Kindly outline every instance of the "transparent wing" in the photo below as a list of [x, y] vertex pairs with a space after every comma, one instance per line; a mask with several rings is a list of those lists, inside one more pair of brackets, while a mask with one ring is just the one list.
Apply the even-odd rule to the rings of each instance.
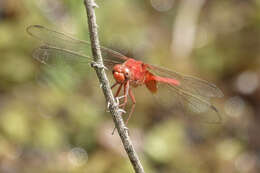
[[[64, 49], [59, 47], [55, 47], [50, 45], [43, 45], [38, 48], [35, 49], [33, 53], [33, 57], [42, 63], [46, 64], [50, 66], [51, 66], [65, 62], [71, 64], [82, 64], [91, 62], [93, 60], [89, 56], [83, 53], [76, 52], [72, 51], [69, 49]], [[107, 59], [104, 59], [104, 62], [105, 66], [111, 69], [114, 65], [118, 63], [119, 62]]]
[[192, 119], [196, 119], [201, 120], [198, 122], [215, 123], [220, 123], [221, 121], [221, 117], [216, 107], [212, 104], [211, 104], [209, 99], [208, 98], [196, 95], [192, 95], [192, 94], [185, 91], [177, 87], [172, 85], [168, 85], [169, 89], [173, 91], [176, 95], [180, 102], [183, 110], [182, 110], [185, 114], [186, 115], [191, 116]]
[[[90, 43], [87, 41], [77, 39], [67, 34], [55, 31], [44, 27], [45, 26], [36, 25], [32, 25], [28, 27], [27, 28], [27, 32], [33, 37], [43, 42], [45, 46], [42, 46], [38, 49], [35, 50], [34, 57], [39, 60], [43, 60], [41, 59], [47, 56], [49, 61], [51, 58], [62, 57], [56, 55], [62, 55], [66, 58], [68, 58], [71, 60], [79, 60], [84, 62], [88, 62], [91, 61], [90, 54]], [[105, 62], [111, 64], [116, 64], [124, 62], [124, 61], [128, 58], [123, 55], [117, 52], [107, 48], [101, 46], [102, 56], [103, 57]]]
[[[149, 65], [149, 70], [154, 74], [163, 77], [171, 78], [179, 81], [180, 85], [174, 85], [166, 83], [160, 83], [158, 88], [159, 92], [158, 94], [163, 95], [159, 98], [168, 102], [175, 102], [174, 103], [181, 107], [182, 112], [190, 116], [195, 119], [199, 119], [203, 122], [212, 123], [217, 123], [221, 122], [221, 118], [217, 109], [210, 101], [210, 98], [217, 97], [222, 97], [223, 95], [222, 91], [215, 86], [215, 85], [208, 82], [204, 80], [189, 76], [179, 74], [179, 73], [175, 72], [155, 66]], [[164, 90], [168, 90], [166, 94], [160, 93], [160, 86]], [[162, 96], [165, 98], [161, 98]], [[167, 105], [171, 105], [170, 103]]]
[[163, 68], [152, 65], [148, 65], [149, 70], [155, 74], [159, 76], [164, 77], [175, 79], [179, 81], [180, 83], [181, 84], [177, 87], [180, 89], [184, 91], [193, 95], [197, 95], [203, 97], [223, 97], [223, 95], [222, 91], [213, 84], [204, 80], [194, 77], [185, 75]]

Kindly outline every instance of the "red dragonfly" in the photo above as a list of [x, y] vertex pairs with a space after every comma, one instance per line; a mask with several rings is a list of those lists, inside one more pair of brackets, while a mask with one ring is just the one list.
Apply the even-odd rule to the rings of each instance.
[[[162, 89], [166, 89], [170, 91], [170, 97], [177, 99], [188, 113], [202, 118], [211, 123], [217, 123], [221, 121], [217, 108], [210, 103], [210, 98], [218, 97], [222, 97], [224, 93], [213, 84], [201, 79], [196, 78], [191, 76], [183, 75], [179, 73], [149, 64], [127, 57], [120, 53], [105, 47], [101, 47], [102, 54], [105, 66], [111, 70], [116, 83], [111, 88], [118, 86], [115, 96], [117, 99], [123, 87], [124, 96], [123, 94], [124, 102], [118, 106], [124, 109], [129, 96], [133, 103], [128, 117], [125, 123], [127, 123], [133, 112], [135, 107], [136, 101], [131, 88], [134, 88], [143, 85], [152, 93], [157, 93], [158, 90]], [[39, 25], [32, 25], [27, 28], [28, 33], [35, 38], [41, 41], [43, 45], [36, 49], [33, 54], [33, 57], [45, 64], [47, 64], [54, 59], [61, 58], [81, 62], [89, 62], [93, 59], [87, 55], [86, 49], [90, 47], [90, 43], [87, 41], [77, 39], [67, 34], [55, 31]], [[167, 86], [163, 88], [159, 88], [162, 86]]]

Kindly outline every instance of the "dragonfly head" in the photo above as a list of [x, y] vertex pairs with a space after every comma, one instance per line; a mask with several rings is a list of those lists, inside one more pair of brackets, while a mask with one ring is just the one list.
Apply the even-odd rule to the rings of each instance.
[[113, 72], [112, 70], [114, 78], [118, 83], [123, 83], [130, 79], [130, 72], [129, 68], [128, 68], [121, 64], [118, 64], [113, 67]]

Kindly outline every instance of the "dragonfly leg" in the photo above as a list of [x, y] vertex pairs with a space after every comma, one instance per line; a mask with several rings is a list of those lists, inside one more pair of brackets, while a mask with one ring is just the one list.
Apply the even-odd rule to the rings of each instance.
[[119, 84], [117, 82], [115, 83], [111, 86], [111, 90], [117, 85]]
[[[120, 102], [119, 101], [120, 98], [117, 98], [121, 90], [122, 86], [122, 84], [120, 84], [119, 88], [117, 90], [115, 95], [114, 96], [118, 101], [116, 102]], [[115, 83], [111, 86], [111, 90], [119, 84], [120, 83]]]
[[131, 111], [130, 112], [126, 121], [126, 125], [127, 124], [131, 117], [132, 113], [133, 113], [135, 108], [136, 102], [135, 98], [131, 89], [129, 89], [129, 94], [132, 101]]
[[[132, 103], [131, 110], [125, 123], [125, 125], [127, 125], [129, 120], [130, 120], [132, 113], [134, 112], [136, 101], [131, 89], [130, 87], [129, 90], [129, 95], [132, 101]], [[112, 136], [114, 133], [116, 128], [114, 126], [114, 128], [112, 132]], [[128, 129], [126, 126], [125, 129], [126, 130], [128, 131]]]
[[[116, 100], [118, 106], [120, 102], [120, 100], [122, 98], [124, 97], [119, 97], [118, 96], [122, 88], [122, 85], [124, 84], [120, 84], [119, 88], [117, 90], [115, 95], [114, 96]], [[113, 87], [113, 86], [112, 85], [112, 87]]]
[[120, 105], [118, 106], [121, 107], [124, 109], [127, 103], [128, 98], [129, 88], [130, 83], [128, 80], [124, 85], [124, 102]]
[[118, 88], [116, 93], [114, 97], [118, 97], [119, 94], [121, 90], [123, 84], [120, 84], [119, 88]]
[[[118, 96], [120, 92], [123, 85], [124, 84], [120, 84], [119, 88], [117, 90], [115, 95], [113, 96], [118, 100], [119, 100], [124, 97], [124, 95], [119, 97]], [[111, 88], [112, 89], [117, 85], [119, 84], [117, 83], [116, 83], [112, 85]]]
[[[125, 113], [124, 109], [126, 104], [127, 104], [127, 100], [129, 91], [129, 86], [130, 84], [128, 80], [124, 85], [124, 95], [122, 97], [124, 97], [124, 102], [120, 105], [119, 106], [120, 108], [121, 106], [123, 111], [121, 112]], [[121, 89], [123, 85], [122, 83], [119, 87], [115, 96], [115, 97], [119, 98], [116, 96], [118, 96]], [[112, 132], [112, 136], [114, 133], [116, 128], [115, 126]], [[120, 98], [118, 100], [121, 98], [120, 96]]]
[[[120, 84], [119, 88], [118, 88], [116, 93], [114, 97], [115, 97], [118, 105], [119, 105], [119, 99], [117, 99], [117, 97], [119, 94], [122, 87], [122, 84]], [[111, 86], [111, 90], [112, 89], [118, 85], [120, 83], [115, 83]], [[107, 105], [107, 110], [109, 108], [110, 104], [109, 102]]]

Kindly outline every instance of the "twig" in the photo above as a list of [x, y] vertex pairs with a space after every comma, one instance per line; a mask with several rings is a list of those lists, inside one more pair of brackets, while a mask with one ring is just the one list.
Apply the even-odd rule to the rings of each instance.
[[144, 170], [142, 165], [136, 152], [133, 147], [132, 141], [130, 139], [127, 128], [126, 127], [121, 116], [121, 112], [113, 96], [113, 94], [110, 88], [109, 82], [105, 73], [105, 71], [102, 58], [101, 53], [98, 36], [96, 20], [94, 9], [97, 6], [93, 0], [84, 0], [84, 2], [87, 14], [88, 20], [89, 30], [92, 50], [93, 58], [96, 64], [94, 67], [97, 75], [101, 84], [106, 100], [109, 106], [109, 109], [113, 118], [116, 127], [123, 144], [126, 151], [134, 169], [136, 173], [144, 173]]

